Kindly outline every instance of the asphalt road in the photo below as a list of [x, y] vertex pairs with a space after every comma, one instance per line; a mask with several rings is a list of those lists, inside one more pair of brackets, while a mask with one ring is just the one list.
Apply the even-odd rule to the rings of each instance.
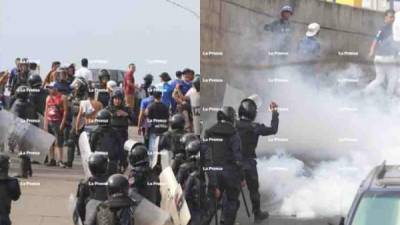
[[[11, 217], [14, 224], [21, 225], [25, 224], [34, 225], [67, 225], [72, 224], [72, 202], [79, 180], [83, 178], [83, 171], [79, 156], [78, 156], [72, 169], [53, 167], [47, 167], [43, 165], [33, 165], [33, 177], [28, 179], [21, 179], [22, 196], [18, 201], [13, 203]], [[271, 212], [270, 218], [258, 224], [273, 225], [327, 225], [329, 222], [334, 225], [338, 224], [338, 218], [323, 218], [309, 219], [297, 218], [294, 216], [285, 216], [279, 215], [276, 211], [279, 206], [279, 202], [274, 205], [270, 205], [267, 210]], [[237, 224], [244, 225], [249, 224], [253, 224], [253, 218], [248, 218], [245, 211], [243, 202], [241, 202], [241, 206], [238, 213], [237, 220]], [[17, 172], [19, 161], [16, 156], [12, 156], [10, 173], [13, 174]], [[131, 128], [129, 133], [131, 138], [138, 140], [141, 138], [136, 135], [136, 129]], [[246, 188], [244, 189], [249, 207], [251, 207]], [[261, 205], [268, 205], [264, 201]], [[264, 195], [263, 200], [267, 199]]]

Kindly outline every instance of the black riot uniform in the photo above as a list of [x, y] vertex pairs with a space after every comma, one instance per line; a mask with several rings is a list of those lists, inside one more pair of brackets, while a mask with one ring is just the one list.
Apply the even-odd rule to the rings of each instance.
[[102, 154], [93, 154], [89, 156], [88, 164], [92, 176], [86, 179], [81, 181], [78, 187], [77, 194], [77, 201], [74, 213], [74, 223], [79, 225], [78, 219], [80, 219], [82, 223], [87, 224], [94, 224], [95, 221], [96, 209], [99, 204], [107, 199], [107, 191], [106, 186], [108, 178], [107, 171], [107, 157]]
[[120, 174], [114, 174], [107, 180], [108, 199], [97, 207], [96, 225], [134, 225], [134, 210], [137, 205], [136, 201], [129, 197], [128, 193], [129, 185], [127, 178]]
[[0, 154], [0, 224], [5, 225], [11, 225], [11, 221], [9, 217], [11, 210], [11, 202], [18, 200], [21, 194], [20, 187], [18, 180], [14, 178], [8, 176], [9, 166], [9, 157], [3, 154]]
[[[206, 169], [209, 180], [208, 186], [210, 198], [211, 199], [209, 208], [212, 213], [216, 213], [216, 205], [215, 203], [221, 199], [222, 195], [225, 195], [222, 205], [223, 209], [222, 215], [225, 225], [232, 225], [235, 223], [237, 211], [240, 205], [239, 198], [241, 182], [243, 178], [243, 174], [241, 166], [242, 162], [241, 143], [239, 135], [234, 126], [235, 116], [235, 110], [231, 107], [223, 107], [217, 114], [218, 122], [205, 132], [204, 140], [208, 143], [208, 149], [206, 153], [207, 160], [205, 168]], [[212, 217], [207, 219], [211, 221]], [[219, 190], [220, 196], [217, 195]]]
[[177, 178], [179, 183], [181, 183], [186, 201], [190, 210], [191, 218], [190, 225], [204, 224], [207, 213], [207, 204], [206, 197], [205, 180], [204, 173], [201, 173], [200, 154], [201, 144], [199, 140], [196, 140], [189, 142], [185, 149], [187, 156], [187, 161], [180, 166]]
[[244, 99], [239, 106], [239, 114], [240, 120], [236, 124], [236, 128], [239, 133], [242, 143], [243, 165], [247, 187], [248, 187], [252, 204], [252, 210], [254, 214], [256, 223], [257, 222], [268, 217], [268, 212], [262, 212], [260, 206], [260, 199], [258, 175], [256, 157], [256, 149], [258, 142], [259, 136], [264, 136], [276, 134], [278, 130], [279, 118], [278, 120], [279, 115], [277, 111], [273, 111], [271, 123], [271, 127], [268, 127], [263, 124], [253, 122], [257, 114], [257, 105], [252, 99]]
[[118, 164], [123, 156], [123, 149], [119, 148], [120, 142], [119, 136], [115, 135], [115, 131], [110, 125], [111, 118], [111, 114], [107, 109], [103, 109], [98, 112], [96, 116], [96, 120], [97, 126], [93, 130], [90, 135], [90, 146], [92, 152], [101, 152], [108, 155], [109, 162], [108, 169], [108, 174], [110, 175], [118, 172]]
[[[185, 147], [184, 143], [181, 142], [181, 138], [185, 135], [185, 129], [184, 131], [185, 122], [184, 118], [182, 114], [176, 114], [170, 119], [171, 129], [171, 130], [164, 132], [162, 136], [160, 138], [159, 146], [159, 150], [164, 150], [164, 149], [169, 151], [172, 152], [172, 160], [176, 161], [176, 162], [184, 160], [185, 156]], [[180, 163], [176, 163], [172, 168], [172, 169], [176, 175]]]
[[34, 105], [36, 112], [43, 116], [44, 114], [46, 100], [48, 93], [45, 89], [42, 88], [42, 80], [40, 76], [36, 74], [29, 77], [28, 81], [29, 87], [33, 90], [29, 92], [29, 102], [30, 102]]
[[[32, 125], [39, 126], [39, 117], [37, 113], [33, 104], [28, 101], [29, 94], [29, 90], [28, 86], [22, 85], [17, 88], [16, 93], [16, 99], [12, 106], [10, 111], [20, 118], [25, 120], [32, 124]], [[17, 143], [19, 146], [19, 155], [21, 159], [20, 172], [19, 176], [23, 178], [27, 178], [28, 176], [32, 176], [32, 170], [30, 157], [27, 153], [31, 151], [29, 144], [24, 142]]]
[[139, 145], [133, 149], [129, 153], [128, 157], [131, 168], [132, 168], [129, 175], [130, 187], [129, 193], [132, 195], [135, 193], [137, 193], [148, 199], [150, 201], [159, 206], [160, 195], [159, 188], [159, 180], [157, 172], [151, 169], [149, 163], [149, 158], [147, 152], [147, 148], [143, 145]]
[[[113, 92], [109, 105], [105, 108], [111, 113], [111, 127], [115, 130], [115, 134], [113, 134], [117, 136], [120, 141], [118, 145], [116, 145], [122, 153], [120, 160], [121, 166], [122, 166], [122, 170], [125, 170], [127, 166], [127, 156], [123, 150], [123, 146], [125, 142], [128, 138], [129, 116], [131, 114], [129, 108], [124, 106], [124, 96], [122, 91], [121, 90], [117, 90]], [[122, 100], [120, 105], [114, 105], [113, 100], [114, 98], [118, 98]]]
[[70, 134], [68, 135], [67, 146], [68, 147], [67, 154], [67, 160], [66, 167], [72, 167], [74, 159], [75, 153], [75, 149], [78, 148], [79, 150], [79, 142], [78, 144], [80, 134], [82, 130], [76, 133], [76, 122], [80, 107], [80, 101], [87, 99], [88, 91], [88, 86], [86, 82], [83, 78], [78, 77], [73, 83], [73, 89], [72, 94], [68, 98], [68, 102], [70, 110], [69, 111], [72, 115], [72, 126], [70, 130]]

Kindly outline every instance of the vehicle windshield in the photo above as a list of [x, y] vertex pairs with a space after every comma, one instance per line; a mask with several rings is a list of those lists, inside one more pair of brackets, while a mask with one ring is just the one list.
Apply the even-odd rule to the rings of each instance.
[[353, 220], [352, 225], [400, 225], [400, 192], [388, 192], [384, 193], [376, 192], [367, 192], [363, 197], [360, 202], [358, 206]]

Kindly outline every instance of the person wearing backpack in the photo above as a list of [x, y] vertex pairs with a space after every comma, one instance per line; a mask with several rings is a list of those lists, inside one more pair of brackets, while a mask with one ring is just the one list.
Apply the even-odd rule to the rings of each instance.
[[58, 166], [65, 168], [63, 161], [63, 152], [64, 136], [63, 132], [65, 128], [66, 124], [67, 117], [68, 105], [67, 97], [59, 91], [62, 87], [56, 82], [51, 82], [47, 87], [49, 90], [49, 95], [46, 99], [45, 113], [44, 118], [44, 129], [55, 136], [56, 140], [54, 144], [54, 148], [50, 149], [49, 156], [50, 160], [47, 166], [56, 166], [55, 153], [57, 156], [58, 162]]
[[134, 225], [134, 211], [137, 204], [131, 197], [130, 199], [128, 192], [129, 188], [129, 184], [128, 179], [124, 176], [120, 174], [114, 174], [109, 178], [107, 182], [108, 200], [102, 203], [97, 207], [96, 220], [96, 225]]

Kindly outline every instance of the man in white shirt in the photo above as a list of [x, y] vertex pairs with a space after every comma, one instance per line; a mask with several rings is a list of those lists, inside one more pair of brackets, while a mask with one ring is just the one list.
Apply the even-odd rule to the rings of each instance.
[[90, 87], [92, 87], [93, 79], [94, 79], [93, 74], [88, 68], [88, 59], [84, 58], [81, 61], [81, 65], [82, 67], [76, 71], [74, 76], [77, 77], [81, 77], [85, 79], [88, 83]]

